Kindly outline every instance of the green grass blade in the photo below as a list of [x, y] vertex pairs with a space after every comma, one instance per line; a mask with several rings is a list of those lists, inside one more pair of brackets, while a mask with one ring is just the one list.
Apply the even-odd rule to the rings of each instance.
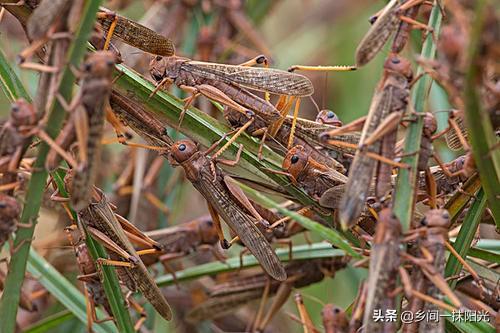
[[[405, 139], [403, 157], [401, 162], [410, 166], [410, 169], [399, 169], [395, 191], [394, 204], [394, 212], [401, 222], [404, 231], [409, 229], [413, 211], [417, 177], [418, 154], [413, 153], [420, 150], [421, 139], [423, 127], [423, 117], [417, 117], [416, 121], [409, 125]], [[425, 106], [432, 82], [432, 80], [428, 75], [424, 75], [417, 83], [411, 101], [413, 105], [414, 112], [419, 113], [425, 112]], [[428, 23], [433, 29], [435, 36], [439, 35], [441, 25], [442, 15], [438, 6], [434, 4]], [[421, 55], [424, 59], [434, 59], [436, 50], [432, 35], [428, 34], [425, 40], [422, 48]], [[417, 72], [417, 76], [424, 72], [423, 68], [419, 67]]]
[[[470, 248], [480, 222], [483, 213], [486, 208], [486, 198], [483, 190], [480, 190], [475, 201], [471, 206], [465, 218], [457, 238], [453, 246], [460, 256], [465, 259], [469, 248]], [[445, 277], [449, 277], [458, 274], [462, 267], [462, 265], [454, 255], [450, 255], [445, 268]], [[457, 281], [455, 278], [450, 281], [450, 286], [454, 288]]]
[[[29, 253], [28, 269], [29, 273], [33, 275], [58, 301], [70, 311], [82, 322], [86, 324], [87, 323], [86, 302], [84, 295], [51, 265], [33, 249]], [[94, 324], [93, 328], [97, 332], [101, 333], [110, 332], [117, 332], [117, 331], [113, 323], [108, 321], [100, 324]], [[100, 318], [104, 317], [103, 312], [101, 311], [96, 311], [100, 314]]]
[[475, 248], [470, 248], [467, 253], [468, 256], [473, 257], [480, 259], [485, 260], [489, 262], [494, 262], [499, 263], [500, 261], [500, 254], [496, 253], [490, 251], [477, 248], [473, 247]]
[[463, 321], [457, 321], [453, 320], [453, 314], [449, 312], [445, 311], [447, 317], [446, 318], [447, 322], [448, 322], [461, 332], [468, 333], [472, 332], [477, 333], [495, 333], [495, 328], [486, 322], [484, 321], [479, 322]]
[[484, 21], [488, 7], [488, 1], [483, 0], [476, 3], [476, 11], [470, 38], [471, 43], [468, 48], [469, 69], [466, 75], [465, 96], [465, 117], [468, 134], [474, 158], [478, 170], [482, 181], [482, 185], [488, 199], [489, 206], [496, 224], [496, 227], [500, 232], [500, 150], [493, 148], [498, 141], [488, 113], [482, 106], [479, 100], [479, 93], [477, 83], [479, 79], [480, 71], [480, 56], [479, 43], [482, 37]]
[[277, 203], [253, 189], [241, 183], [240, 186], [245, 192], [250, 193], [255, 200], [267, 207], [278, 209], [278, 212], [296, 221], [306, 229], [321, 236], [324, 239], [330, 242], [336, 247], [343, 250], [348, 254], [356, 258], [363, 258], [360, 254], [354, 250], [341, 233], [333, 228], [329, 228], [302, 215], [284, 208]]
[[60, 312], [53, 315], [48, 316], [32, 325], [27, 328], [23, 333], [41, 333], [46, 332], [53, 328], [58, 326], [63, 323], [75, 317], [73, 313], [67, 310], [65, 310]]
[[0, 48], [0, 82], [2, 90], [10, 101], [13, 101], [19, 98], [23, 98], [30, 103], [31, 99], [20, 80], [12, 68], [9, 64], [2, 50]]
[[[47, 144], [41, 142], [35, 163], [25, 199], [26, 203], [21, 214], [20, 222], [26, 224], [33, 223], [31, 228], [21, 228], [17, 231], [14, 246], [17, 250], [13, 255], [9, 265], [9, 269], [5, 284], [5, 290], [0, 301], [0, 312], [2, 316], [0, 323], [0, 333], [11, 333], [15, 332], [17, 307], [11, 305], [19, 303], [21, 285], [24, 278], [29, 251], [35, 228], [47, 176], [47, 172], [44, 167], [45, 161], [49, 148]], [[102, 1], [96, 0], [90, 0], [85, 2], [80, 23], [76, 31], [68, 52], [68, 64], [77, 67], [80, 63], [86, 51], [87, 40], [92, 30], [96, 13]], [[63, 108], [55, 98], [54, 104], [51, 108], [46, 130], [51, 137], [55, 137], [60, 130], [65, 113]], [[66, 100], [71, 100], [73, 85], [75, 78], [68, 65], [63, 73], [58, 91]]]
[[[247, 268], [257, 266], [258, 262], [252, 255], [243, 256], [243, 265], [240, 266], [240, 260], [239, 256], [230, 258], [223, 262], [212, 262], [188, 268], [184, 270], [176, 272], [176, 278], [177, 282], [187, 281], [204, 276], [213, 275], [220, 273], [232, 271], [236, 271], [242, 268]], [[294, 246], [292, 250], [292, 256], [293, 260], [304, 260], [320, 258], [327, 258], [337, 256], [344, 256], [345, 252], [341, 250], [332, 248], [330, 244], [326, 243], [316, 243], [309, 245], [304, 245]], [[172, 284], [175, 282], [171, 274], [156, 278], [157, 285], [162, 286], [167, 286]], [[276, 252], [281, 261], [289, 261], [289, 249], [277, 249]]]

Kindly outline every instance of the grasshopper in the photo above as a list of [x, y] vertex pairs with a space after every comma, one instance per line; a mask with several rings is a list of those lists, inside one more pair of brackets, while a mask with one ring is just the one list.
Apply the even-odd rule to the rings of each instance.
[[[310, 96], [314, 91], [311, 81], [304, 76], [270, 68], [255, 68], [247, 66], [199, 62], [184, 58], [155, 56], [150, 63], [150, 72], [153, 79], [161, 86], [168, 82], [174, 83], [180, 88], [192, 94], [186, 102], [185, 111], [197, 95], [201, 94], [236, 110], [248, 116], [258, 115], [266, 120], [273, 122], [280, 118], [280, 114], [272, 104], [252, 93], [247, 89], [283, 95], [301, 97]], [[256, 62], [262, 61], [262, 57], [257, 57]], [[184, 113], [180, 117], [181, 124]]]
[[[409, 61], [392, 54], [386, 61], [384, 67], [384, 74], [374, 94], [368, 115], [365, 121], [359, 147], [351, 166], [349, 179], [346, 185], [346, 190], [339, 206], [339, 216], [340, 222], [344, 228], [351, 226], [355, 223], [363, 208], [370, 189], [373, 173], [377, 171], [376, 196], [381, 198], [390, 188], [390, 181], [392, 166], [403, 166], [392, 161], [396, 139], [396, 130], [400, 120], [407, 107], [409, 96], [410, 82], [412, 78], [412, 73]], [[380, 167], [376, 170], [377, 161]]]
[[334, 258], [316, 259], [308, 261], [294, 261], [289, 263], [286, 267], [288, 278], [285, 283], [270, 280], [263, 273], [240, 278], [214, 286], [211, 290], [209, 299], [195, 308], [187, 315], [187, 319], [192, 322], [196, 322], [221, 316], [229, 312], [234, 311], [236, 307], [239, 307], [259, 298], [263, 299], [259, 311], [261, 314], [263, 310], [263, 305], [268, 297], [276, 295], [275, 299], [267, 312], [265, 317], [260, 319], [261, 315], [257, 314], [257, 319], [254, 324], [254, 328], [262, 331], [265, 327], [286, 301], [293, 288], [301, 288], [321, 281], [327, 276], [333, 277], [335, 272], [345, 267], [349, 258], [341, 257]]
[[104, 49], [108, 48], [110, 38], [112, 36], [116, 37], [125, 43], [149, 53], [161, 56], [172, 56], [175, 52], [175, 48], [171, 40], [138, 23], [128, 19], [104, 8], [102, 8], [97, 14], [97, 21], [108, 36], [105, 44]]
[[195, 251], [203, 249], [208, 249], [212, 251], [216, 258], [221, 258], [215, 247], [219, 240], [217, 230], [210, 215], [206, 215], [199, 218], [174, 226], [145, 233], [147, 236], [161, 244], [162, 252], [158, 259], [162, 262], [186, 256]]
[[[228, 175], [224, 174], [222, 170], [217, 166], [216, 161], [206, 156], [217, 147], [218, 141], [205, 152], [200, 152], [195, 143], [189, 140], [182, 140], [173, 144], [169, 159], [173, 165], [183, 166], [186, 176], [207, 201], [210, 213], [217, 227], [220, 241], [223, 248], [227, 248], [228, 244], [223, 235], [219, 220], [219, 214], [257, 259], [267, 273], [277, 280], [282, 281], [286, 279], [286, 273], [275, 252], [257, 227], [256, 223], [265, 223], [258, 213], [252, 206], [241, 190]], [[218, 164], [235, 165], [240, 155], [242, 146], [241, 145], [236, 161], [217, 160]]]
[[[432, 31], [431, 28], [405, 15], [416, 15], [415, 11], [415, 7], [420, 6], [425, 0], [409, 0], [405, 1], [391, 0], [378, 15], [375, 22], [360, 42], [356, 50], [355, 60], [358, 67], [365, 65], [376, 56], [390, 37], [397, 30], [401, 23], [405, 22], [423, 30]], [[400, 51], [406, 42], [408, 32], [404, 31], [408, 28], [401, 27], [393, 46], [394, 51]]]
[[336, 197], [331, 195], [341, 193], [348, 179], [345, 175], [320, 163], [314, 160], [302, 146], [296, 146], [289, 150], [283, 161], [282, 167], [287, 173], [293, 183], [303, 188], [308, 194], [319, 202], [321, 206], [329, 208], [337, 208], [339, 198], [337, 194], [337, 200], [330, 200]]
[[[438, 302], [430, 302], [431, 299], [422, 298], [419, 294], [423, 294], [438, 301], [442, 299], [444, 294], [449, 298], [453, 305], [460, 307], [462, 303], [454, 294], [444, 279], [444, 269], [446, 260], [445, 255], [446, 248], [452, 247], [447, 245], [447, 239], [448, 229], [450, 225], [450, 215], [445, 209], [432, 209], [426, 213], [420, 224], [423, 228], [424, 235], [418, 235], [420, 232], [416, 230], [418, 256], [424, 258], [420, 259], [406, 256], [409, 260], [417, 265], [412, 272], [411, 281], [414, 290], [406, 293], [409, 300], [409, 306], [410, 311], [438, 311], [441, 306]], [[444, 320], [440, 317], [439, 321], [427, 321], [420, 323], [416, 322], [407, 324], [403, 327], [403, 332], [414, 332], [419, 325], [418, 332], [444, 332]], [[402, 276], [403, 282], [409, 279]], [[465, 267], [471, 267], [466, 264]]]
[[99, 322], [96, 317], [95, 306], [101, 305], [106, 311], [108, 315], [112, 314], [111, 307], [104, 291], [101, 278], [98, 273], [98, 271], [82, 236], [76, 227], [75, 228], [67, 227], [65, 230], [70, 243], [74, 250], [78, 267], [82, 275], [78, 275], [78, 280], [82, 281], [84, 284], [86, 292], [89, 296], [89, 304], [87, 311], [88, 328], [91, 332], [92, 322]]
[[[325, 333], [348, 333], [349, 323], [345, 311], [333, 304], [329, 303], [330, 304], [323, 304], [321, 312], [321, 316]], [[299, 312], [300, 318], [296, 319], [302, 324], [304, 333], [318, 333], [320, 332], [314, 325], [306, 308], [301, 294], [297, 293], [294, 298]]]
[[[156, 284], [149, 274], [138, 254], [135, 250], [127, 236], [131, 234], [136, 237], [133, 239], [141, 239], [146, 243], [150, 244], [156, 253], [160, 247], [157, 243], [145, 236], [131, 224], [122, 218], [117, 217], [112, 210], [104, 194], [95, 187], [93, 197], [90, 205], [78, 212], [79, 221], [86, 226], [91, 235], [102, 243], [111, 252], [110, 256], [112, 260], [102, 259], [97, 260], [99, 264], [120, 266], [118, 271], [121, 279], [125, 284], [129, 290], [134, 291], [139, 290], [144, 296], [153, 306], [159, 314], [167, 320], [171, 319], [172, 315], [170, 307]], [[71, 176], [67, 181], [67, 186], [71, 184]]]
[[379, 214], [379, 219], [373, 241], [372, 248], [370, 254], [370, 262], [366, 300], [363, 322], [366, 332], [395, 332], [395, 322], [386, 322], [374, 320], [374, 310], [380, 310], [383, 314], [388, 309], [395, 309], [395, 297], [388, 295], [395, 290], [398, 271], [400, 264], [400, 252], [399, 248], [401, 240], [401, 226], [399, 221], [389, 208], [384, 208]]
[[20, 165], [24, 153], [28, 145], [31, 141], [32, 134], [37, 122], [37, 118], [36, 113], [32, 105], [23, 99], [20, 99], [12, 103], [9, 117], [0, 129], [0, 171], [2, 175], [0, 179], [0, 191], [6, 191], [12, 195], [14, 188], [18, 185], [17, 180], [18, 169]]
[[[88, 206], [91, 199], [92, 189], [97, 173], [105, 115], [105, 107], [111, 91], [112, 77], [115, 66], [115, 55], [109, 51], [99, 51], [88, 55], [82, 67], [82, 73], [81, 88], [76, 98], [68, 105], [61, 98], [61, 102], [67, 110], [72, 111], [70, 118], [62, 131], [64, 136], [74, 128], [79, 144], [79, 161], [75, 162], [70, 156], [68, 161], [76, 170], [72, 184], [73, 188], [70, 190], [72, 207], [78, 212]], [[61, 138], [57, 138], [55, 142], [61, 142]], [[49, 141], [46, 135], [42, 139]]]

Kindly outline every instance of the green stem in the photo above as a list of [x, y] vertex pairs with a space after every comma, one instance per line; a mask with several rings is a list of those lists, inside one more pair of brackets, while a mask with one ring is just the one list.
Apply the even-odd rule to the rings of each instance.
[[[418, 154], [416, 154], [420, 149], [423, 126], [423, 117], [417, 117], [416, 121], [410, 124], [406, 135], [402, 163], [409, 165], [410, 169], [400, 169], [397, 179], [394, 201], [394, 212], [401, 222], [404, 231], [409, 229], [413, 213], [416, 184], [418, 172]], [[425, 107], [432, 82], [432, 80], [428, 75], [424, 75], [417, 83], [412, 98], [414, 112], [421, 114], [425, 111]], [[438, 5], [434, 4], [429, 20], [428, 25], [434, 30], [434, 36], [438, 36], [440, 31], [442, 15]], [[436, 46], [434, 43], [432, 34], [428, 34], [424, 42], [421, 53], [422, 58], [427, 59], [434, 59], [436, 52]], [[424, 68], [418, 67], [417, 76], [424, 73]]]

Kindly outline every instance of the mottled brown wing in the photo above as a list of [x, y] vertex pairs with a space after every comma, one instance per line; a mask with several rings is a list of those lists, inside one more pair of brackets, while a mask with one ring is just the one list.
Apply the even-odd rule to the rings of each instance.
[[[173, 42], [169, 39], [144, 26], [125, 17], [112, 13], [117, 18], [116, 26], [113, 32], [113, 36], [119, 39], [125, 43], [144, 51], [152, 54], [164, 56], [171, 56], [175, 54], [175, 48]], [[104, 31], [108, 32], [113, 21], [113, 17], [109, 11], [101, 9], [97, 19]]]
[[288, 95], [302, 97], [310, 96], [314, 91], [313, 85], [309, 79], [302, 75], [271, 68], [250, 67], [193, 61], [183, 63], [182, 68], [192, 73], [208, 79], [218, 80], [253, 90], [267, 92], [282, 95]]
[[359, 44], [356, 50], [356, 64], [358, 67], [366, 64], [375, 57], [396, 29], [400, 20], [396, 10], [399, 2], [398, 0], [391, 0], [386, 6], [376, 20]]
[[240, 238], [243, 243], [257, 259], [265, 271], [272, 277], [277, 280], [282, 281], [286, 280], [286, 273], [284, 268], [275, 252], [255, 223], [256, 221], [246, 212], [241, 207], [234, 199], [232, 195], [223, 182], [219, 174], [217, 179], [214, 183], [212, 174], [208, 169], [203, 169], [200, 175], [200, 180], [193, 183], [193, 185], [215, 209], [220, 216], [228, 225]]

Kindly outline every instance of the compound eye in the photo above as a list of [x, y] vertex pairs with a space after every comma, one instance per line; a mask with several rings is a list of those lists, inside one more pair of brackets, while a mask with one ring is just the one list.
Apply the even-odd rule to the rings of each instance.
[[334, 112], [330, 111], [328, 111], [327, 114], [327, 118], [334, 118], [335, 116]]
[[297, 155], [293, 155], [291, 159], [291, 163], [294, 164], [298, 162], [299, 161], [299, 157]]
[[84, 66], [84, 71], [89, 72], [91, 71], [92, 67], [93, 66], [89, 63], [85, 63]]
[[11, 107], [11, 111], [15, 113], [19, 112], [19, 105], [17, 104], [13, 104]]
[[444, 211], [442, 215], [443, 218], [445, 219], [449, 219], [450, 217], [449, 213], [447, 212], [449, 211]]
[[158, 55], [157, 57], [156, 55], [156, 59], [155, 57], [156, 61], [161, 61], [163, 57]]
[[107, 60], [106, 64], [107, 64], [108, 67], [113, 67], [115, 63], [114, 62], [113, 60]]
[[401, 62], [399, 58], [395, 57], [391, 59], [391, 62], [394, 64], [399, 64]]
[[178, 147], [179, 151], [185, 151], [186, 147], [186, 145], [184, 144], [180, 144]]

